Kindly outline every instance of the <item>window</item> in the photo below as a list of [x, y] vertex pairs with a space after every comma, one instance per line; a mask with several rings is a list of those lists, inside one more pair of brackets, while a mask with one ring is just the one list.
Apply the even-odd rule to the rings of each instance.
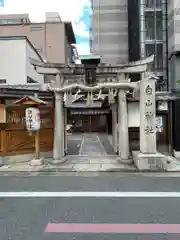
[[17, 24], [22, 23], [26, 20], [22, 19], [18, 18], [20, 19], [2, 19], [0, 20], [0, 24], [4, 25], [5, 24]]
[[146, 55], [147, 57], [153, 54], [155, 55], [155, 60], [152, 66], [152, 70], [155, 71], [162, 72], [163, 70], [163, 43], [159, 43], [155, 44], [154, 43], [152, 44], [145, 44]]
[[150, 55], [155, 54], [155, 44], [147, 44], [145, 45], [146, 55], [147, 57], [152, 56]]
[[145, 26], [146, 40], [151, 40], [155, 39], [155, 12], [145, 12]]
[[0, 79], [0, 84], [6, 84], [7, 80], [6, 82], [6, 79]]
[[145, 0], [145, 6], [148, 8], [154, 8], [155, 4], [155, 0]]
[[41, 31], [43, 29], [42, 26], [32, 26], [31, 29], [31, 31]]
[[162, 6], [162, 0], [156, 0], [156, 8], [161, 8]]
[[157, 78], [159, 78], [156, 84], [156, 91], [163, 91], [164, 90], [165, 92], [166, 86], [166, 80], [162, 77], [164, 76], [160, 76]]
[[[153, 54], [155, 54], [155, 44], [147, 44], [145, 45], [145, 49], [146, 55], [147, 57]], [[155, 62], [153, 62], [152, 65], [152, 69], [154, 72], [155, 68]]]
[[145, 39], [148, 40], [154, 40], [154, 39], [158, 40], [162, 40], [163, 36], [163, 15], [162, 11], [145, 11]]
[[160, 71], [160, 73], [163, 69], [163, 44], [157, 44], [156, 47], [157, 45], [156, 60], [156, 67], [157, 71]]
[[157, 11], [156, 14], [156, 39], [158, 40], [162, 40], [163, 36], [163, 16], [162, 11]]

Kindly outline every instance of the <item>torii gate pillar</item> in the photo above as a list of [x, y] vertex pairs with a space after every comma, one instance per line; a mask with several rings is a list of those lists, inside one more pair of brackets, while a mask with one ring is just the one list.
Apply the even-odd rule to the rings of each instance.
[[[65, 148], [64, 139], [65, 133], [64, 114], [63, 95], [63, 93], [55, 91], [55, 102], [54, 121], [54, 134], [53, 153], [53, 159], [52, 163], [56, 164], [61, 163], [65, 161], [64, 157], [65, 155]], [[62, 76], [59, 74], [56, 75], [56, 80], [57, 84], [61, 86], [62, 84]]]

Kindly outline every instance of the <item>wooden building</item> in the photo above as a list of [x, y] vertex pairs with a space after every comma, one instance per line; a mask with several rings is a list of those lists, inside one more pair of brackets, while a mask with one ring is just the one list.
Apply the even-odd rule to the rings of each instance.
[[[53, 146], [53, 124], [54, 110], [52, 102], [53, 96], [52, 92], [40, 91], [37, 89], [29, 89], [25, 86], [21, 87], [16, 86], [8, 86], [0, 88], [0, 98], [1, 106], [0, 104], [1, 109], [0, 114], [1, 114], [0, 133], [0, 156], [17, 155], [30, 153], [34, 153], [35, 149], [35, 137], [28, 134], [25, 123], [25, 109], [27, 106], [23, 104], [15, 104], [15, 100], [16, 101], [24, 96], [33, 96], [37, 93], [39, 98], [45, 100], [49, 104], [46, 106], [39, 106], [40, 110], [41, 118], [40, 143], [40, 149], [42, 152], [51, 151]], [[4, 121], [2, 121], [4, 112], [6, 117]]]

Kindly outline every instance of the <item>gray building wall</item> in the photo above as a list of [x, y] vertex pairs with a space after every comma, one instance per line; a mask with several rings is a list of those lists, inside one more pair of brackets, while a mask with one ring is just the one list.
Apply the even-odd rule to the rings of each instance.
[[171, 55], [173, 53], [175, 45], [175, 26], [174, 11], [174, 0], [172, 0], [168, 2], [168, 54]]
[[172, 53], [180, 51], [180, 1], [178, 0], [170, 0], [172, 1], [168, 1], [168, 49], [169, 57]]
[[178, 0], [170, 0], [172, 1], [168, 1], [168, 54], [169, 58], [168, 62], [169, 68], [169, 90], [180, 90], [180, 85], [177, 80], [180, 80], [180, 58], [179, 54], [180, 50], [180, 1]]
[[180, 90], [180, 83], [179, 85], [178, 80], [180, 80], [180, 57], [175, 55], [171, 55], [173, 56], [169, 59], [169, 89], [172, 90]]
[[92, 25], [91, 34], [91, 47], [92, 53], [97, 54], [102, 56], [102, 62], [113, 63], [122, 63], [128, 61], [128, 19], [127, 4], [127, 0], [92, 0], [92, 14], [91, 21]]

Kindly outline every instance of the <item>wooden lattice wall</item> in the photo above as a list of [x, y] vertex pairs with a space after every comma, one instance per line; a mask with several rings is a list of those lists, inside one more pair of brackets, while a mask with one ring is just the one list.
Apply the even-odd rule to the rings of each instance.
[[[22, 104], [22, 106], [11, 106], [7, 108], [6, 118], [7, 118], [6, 124], [1, 124], [0, 155], [6, 156], [7, 155], [13, 155], [29, 153], [33, 153], [35, 150], [35, 139], [34, 135], [29, 135], [26, 129], [25, 124], [25, 108]], [[41, 152], [51, 151], [53, 146], [53, 125], [54, 109], [49, 106], [40, 106], [41, 118], [40, 143], [40, 148]]]

